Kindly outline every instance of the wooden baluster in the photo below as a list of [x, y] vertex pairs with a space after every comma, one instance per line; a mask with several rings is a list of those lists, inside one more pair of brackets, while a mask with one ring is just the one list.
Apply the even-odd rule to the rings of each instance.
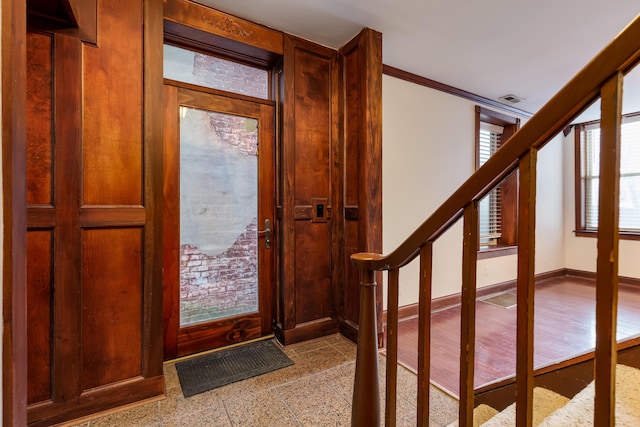
[[623, 74], [618, 72], [601, 88], [601, 129], [599, 198], [596, 290], [596, 326], [595, 395], [594, 426], [613, 426], [615, 422], [615, 370], [617, 361], [616, 330], [618, 287], [619, 197], [620, 145], [622, 103], [622, 92]]
[[479, 241], [478, 205], [478, 201], [473, 201], [464, 207], [463, 252], [461, 310], [460, 388], [459, 421], [459, 426], [473, 426], [474, 395], [474, 366], [475, 344], [475, 315], [477, 254]]
[[[376, 289], [375, 275], [373, 270], [360, 270], [360, 308], [356, 365], [352, 410], [352, 426], [367, 427], [378, 427], [380, 423], [380, 396], [378, 362], [378, 351], [375, 289]], [[358, 259], [371, 259], [372, 254], [355, 254], [351, 257], [354, 261]]]
[[432, 272], [432, 257], [433, 243], [429, 241], [421, 247], [420, 254], [420, 277], [419, 300], [419, 327], [418, 350], [418, 379], [417, 406], [418, 410], [417, 417], [419, 426], [429, 426], [430, 357], [431, 323]]
[[520, 159], [519, 166], [520, 179], [518, 221], [518, 258], [517, 291], [517, 346], [516, 369], [516, 427], [531, 427], [533, 418], [533, 373], [534, 325], [535, 267], [535, 219], [536, 197], [536, 172], [537, 150], [533, 148]]
[[387, 352], [386, 375], [385, 426], [392, 427], [396, 425], [397, 383], [398, 336], [398, 312], [399, 304], [398, 300], [399, 294], [398, 284], [399, 280], [399, 269], [396, 268], [389, 271], [388, 282], [387, 322]]

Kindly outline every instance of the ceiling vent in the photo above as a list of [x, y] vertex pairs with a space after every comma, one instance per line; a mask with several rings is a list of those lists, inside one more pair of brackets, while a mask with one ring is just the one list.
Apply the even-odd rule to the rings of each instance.
[[524, 100], [525, 99], [512, 94], [502, 96], [498, 99], [506, 103], [516, 104]]

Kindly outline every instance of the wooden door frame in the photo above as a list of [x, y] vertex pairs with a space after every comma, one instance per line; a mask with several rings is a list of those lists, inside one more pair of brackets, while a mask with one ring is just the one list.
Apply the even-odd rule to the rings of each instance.
[[3, 251], [2, 299], [3, 329], [2, 357], [3, 369], [2, 383], [3, 391], [3, 425], [21, 426], [26, 424], [27, 377], [26, 314], [26, 118], [26, 0], [2, 0], [2, 135], [3, 227], [2, 231]]
[[[164, 190], [165, 203], [164, 216], [164, 337], [165, 360], [211, 349], [232, 344], [267, 335], [272, 332], [272, 324], [275, 314], [275, 265], [278, 241], [275, 229], [275, 102], [221, 91], [166, 79], [164, 87]], [[211, 321], [180, 327], [180, 269], [179, 265], [180, 227], [180, 199], [174, 195], [179, 192], [179, 124], [178, 105], [186, 105], [209, 110], [249, 117], [270, 122], [259, 127], [259, 181], [271, 187], [272, 191], [260, 191], [258, 228], [262, 228], [263, 219], [270, 219], [272, 224], [271, 249], [259, 252], [259, 287], [258, 311], [254, 316], [250, 313], [221, 319], [216, 329], [224, 333], [225, 339], [212, 340]], [[221, 107], [214, 107], [212, 102], [219, 103]], [[263, 143], [270, 140], [271, 144]]]

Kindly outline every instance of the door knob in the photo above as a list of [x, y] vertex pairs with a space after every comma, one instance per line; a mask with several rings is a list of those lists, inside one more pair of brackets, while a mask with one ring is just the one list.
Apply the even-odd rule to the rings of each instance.
[[270, 219], [265, 219], [265, 229], [263, 230], [258, 230], [258, 234], [264, 234], [265, 238], [265, 248], [270, 248], [271, 240], [271, 234], [272, 232]]

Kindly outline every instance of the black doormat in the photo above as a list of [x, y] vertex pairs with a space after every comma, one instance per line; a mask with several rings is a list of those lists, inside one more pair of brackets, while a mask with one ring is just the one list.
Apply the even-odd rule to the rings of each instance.
[[184, 396], [188, 397], [232, 383], [273, 371], [292, 365], [293, 363], [273, 340], [265, 340], [211, 353], [176, 363], [176, 368]]

